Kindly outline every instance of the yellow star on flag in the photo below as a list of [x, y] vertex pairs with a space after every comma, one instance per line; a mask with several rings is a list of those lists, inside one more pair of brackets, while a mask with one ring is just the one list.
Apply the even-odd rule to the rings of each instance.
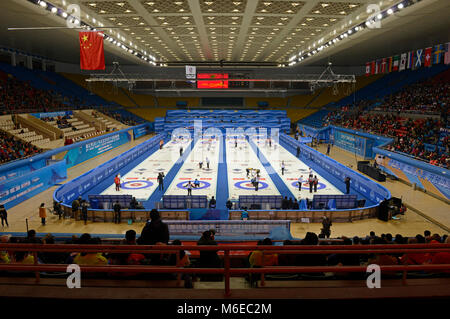
[[83, 41], [87, 41], [88, 40], [88, 36], [86, 35], [85, 34], [82, 38]]

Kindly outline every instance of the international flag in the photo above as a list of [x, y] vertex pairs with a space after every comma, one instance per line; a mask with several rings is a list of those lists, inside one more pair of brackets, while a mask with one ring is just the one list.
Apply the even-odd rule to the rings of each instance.
[[375, 74], [377, 74], [381, 73], [381, 59], [380, 59], [376, 61], [375, 70]]
[[386, 58], [383, 58], [381, 64], [381, 68], [380, 73], [386, 73], [386, 68], [387, 70], [386, 66], [387, 60]]
[[425, 67], [430, 67], [432, 64], [432, 47], [429, 47], [425, 49], [424, 58], [424, 62], [423, 62]]
[[414, 68], [416, 69], [421, 67], [422, 66], [423, 54], [423, 49], [418, 49], [416, 52], [414, 60]]
[[392, 72], [393, 64], [393, 57], [389, 57], [388, 59], [387, 66], [387, 72], [390, 72], [388, 73]]
[[449, 42], [445, 44], [445, 50], [444, 63], [446, 64], [450, 64], [450, 42]]
[[407, 53], [407, 61], [406, 68], [408, 69], [412, 69], [414, 65], [414, 51], [411, 51]]
[[365, 75], [368, 76], [370, 75], [371, 71], [371, 64], [372, 63], [368, 62], [366, 64], [366, 70]]
[[375, 71], [376, 63], [377, 62], [373, 61], [371, 63], [371, 75], [375, 74]]
[[105, 68], [104, 48], [103, 41], [103, 33], [99, 32], [89, 31], [91, 32], [79, 32], [80, 54], [80, 68], [84, 70], [104, 70]]
[[401, 54], [401, 56], [399, 70], [401, 71], [405, 70], [406, 67], [407, 55], [408, 54], [405, 53]]
[[443, 44], [439, 44], [434, 46], [433, 57], [433, 64], [437, 64], [441, 63], [443, 59], [442, 58], [445, 52], [444, 50], [444, 46]]
[[392, 71], [398, 71], [399, 67], [399, 63], [400, 57], [401, 56], [397, 55], [393, 57], [393, 64]]

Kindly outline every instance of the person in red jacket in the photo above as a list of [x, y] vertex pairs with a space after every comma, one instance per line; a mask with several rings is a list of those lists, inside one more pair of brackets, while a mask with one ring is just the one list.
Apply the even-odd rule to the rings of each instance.
[[120, 174], [117, 174], [115, 178], [114, 177], [114, 182], [116, 187], [116, 191], [120, 191]]

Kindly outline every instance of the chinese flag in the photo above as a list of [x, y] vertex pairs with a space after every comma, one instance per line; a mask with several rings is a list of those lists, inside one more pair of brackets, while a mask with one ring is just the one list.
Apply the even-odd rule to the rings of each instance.
[[104, 54], [103, 39], [103, 34], [98, 32], [79, 32], [80, 52], [80, 68], [84, 70], [104, 70], [105, 68]]

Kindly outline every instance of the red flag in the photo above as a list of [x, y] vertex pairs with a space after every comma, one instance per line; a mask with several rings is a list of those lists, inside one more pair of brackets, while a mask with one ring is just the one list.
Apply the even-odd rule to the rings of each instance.
[[432, 51], [432, 47], [430, 47], [425, 49], [424, 61], [424, 65], [425, 67], [429, 67], [431, 66], [432, 56], [431, 57]]
[[368, 76], [370, 75], [371, 68], [371, 64], [372, 63], [368, 62], [366, 64], [366, 70], [365, 75]]
[[104, 70], [105, 68], [104, 50], [103, 43], [103, 34], [98, 32], [79, 32], [80, 52], [80, 65], [81, 69], [88, 70]]
[[375, 74], [375, 69], [376, 65], [375, 61], [372, 61], [371, 64], [371, 75]]

